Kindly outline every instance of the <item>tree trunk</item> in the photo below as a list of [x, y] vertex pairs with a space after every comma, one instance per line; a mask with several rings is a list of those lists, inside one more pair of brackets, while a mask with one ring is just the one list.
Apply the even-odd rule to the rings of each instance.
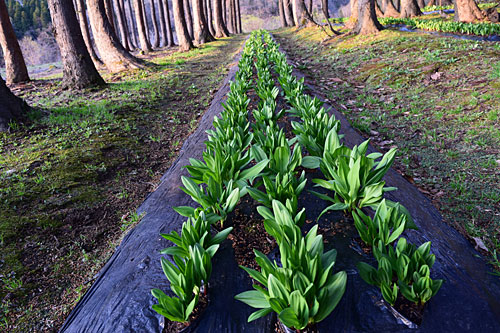
[[384, 17], [399, 17], [400, 15], [401, 14], [397, 11], [392, 2], [392, 0], [382, 0], [383, 2], [382, 1], [384, 12]]
[[114, 22], [113, 14], [114, 12], [111, 0], [104, 0], [105, 5], [105, 9], [106, 15], [111, 26], [114, 32], [116, 32], [116, 28]]
[[311, 0], [309, 0], [308, 4], [307, 9], [310, 15], [312, 16], [313, 6], [313, 1]]
[[288, 27], [288, 24], [285, 15], [283, 0], [278, 0], [279, 15], [282, 28], [283, 27]]
[[150, 2], [151, 6], [151, 14], [154, 32], [154, 36], [155, 40], [154, 45], [155, 48], [159, 48], [160, 44], [160, 35], [157, 21], [155, 4], [155, 0], [151, 0]]
[[151, 45], [151, 41], [150, 28], [147, 18], [146, 6], [145, 5], [145, 0], [141, 0], [142, 12], [143, 19], [145, 27], [146, 35], [147, 38], [150, 45]]
[[227, 37], [229, 36], [229, 31], [228, 31], [223, 18], [222, 4], [224, 0], [213, 0], [213, 9], [215, 29], [216, 34], [215, 36], [216, 38]]
[[241, 7], [240, 0], [235, 0], [236, 10], [237, 31], [238, 33], [242, 33], [242, 28], [241, 11]]
[[403, 18], [418, 16], [422, 15], [422, 13], [418, 5], [416, 0], [402, 0], [401, 5], [401, 10], [400, 17]]
[[3, 52], [6, 70], [6, 79], [8, 84], [28, 81], [30, 80], [24, 58], [14, 31], [8, 14], [7, 7], [4, 0], [0, 0], [0, 42]]
[[166, 25], [165, 10], [163, 2], [163, 0], [159, 0], [159, 10], [161, 34], [163, 41], [163, 46], [167, 46], [168, 45], [167, 36], [168, 35]]
[[462, 22], [473, 22], [477, 20], [481, 20], [484, 19], [484, 15], [477, 5], [474, 0], [455, 0], [455, 5], [456, 9], [455, 14], [455, 20]]
[[231, 0], [223, 0], [225, 3], [226, 12], [225, 15], [225, 22], [229, 32], [234, 35], [232, 11], [232, 7], [231, 4], [232, 4]]
[[282, 0], [283, 2], [284, 13], [285, 15], [288, 26], [294, 26], [294, 20], [291, 0]]
[[167, 39], [168, 43], [167, 46], [171, 47], [176, 45], [174, 40], [170, 16], [170, 10], [168, 4], [168, 0], [161, 0], [164, 6], [165, 12], [165, 16], [167, 32]]
[[435, 6], [436, 3], [435, 0], [430, 0], [427, 4], [427, 6]]
[[63, 71], [62, 88], [67, 88], [82, 89], [87, 87], [104, 85], [105, 83], [93, 63], [84, 41], [79, 25], [76, 19], [76, 13], [72, 1], [62, 0], [48, 0], [48, 4], [56, 41], [59, 47], [63, 65]]
[[378, 4], [376, 0], [374, 1], [376, 16], [379, 17], [383, 17], [384, 14]]
[[206, 9], [207, 22], [208, 24], [209, 30], [213, 37], [214, 35], [215, 37], [215, 30], [213, 24], [213, 14], [212, 9], [211, 0], [207, 0], [205, 1]]
[[349, 20], [344, 25], [350, 29], [354, 29], [356, 26], [358, 22], [358, 16], [359, 12], [358, 7], [358, 0], [352, 0], [350, 1], [351, 9], [351, 14]]
[[297, 27], [304, 26], [309, 26], [314, 25], [314, 21], [312, 19], [309, 12], [308, 12], [304, 2], [304, 0], [293, 0], [294, 15], [296, 28]]
[[134, 18], [135, 17], [134, 12], [132, 8], [132, 3], [131, 5], [132, 0], [124, 0], [123, 4], [127, 3], [127, 5], [130, 21], [130, 31], [129, 40], [133, 42], [134, 46], [134, 48], [139, 48], [139, 44], [138, 39], [136, 35], [137, 31], [137, 27]]
[[192, 0], [193, 16], [194, 41], [200, 45], [215, 40], [209, 31], [208, 25], [204, 14], [203, 7], [204, 0]]
[[230, 0], [231, 4], [231, 8], [232, 24], [232, 28], [234, 33], [237, 34], [238, 32], [237, 24], [237, 20], [236, 9], [235, 0]]
[[141, 49], [145, 52], [149, 52], [153, 50], [152, 49], [146, 34], [146, 27], [144, 19], [143, 7], [142, 0], [133, 0], [135, 15], [138, 30], [140, 45]]
[[225, 24], [227, 28], [228, 25], [227, 12], [226, 4], [227, 6], [226, 0], [222, 0], [222, 8], [224, 24]]
[[425, 1], [423, 0], [417, 0], [417, 3], [420, 9], [422, 10], [425, 6]]
[[122, 44], [127, 51], [133, 50], [131, 49], [128, 37], [128, 30], [123, 15], [123, 10], [121, 4], [119, 0], [114, 0], [114, 2], [116, 9], [116, 14], [118, 26], [118, 29], [115, 29], [115, 31], [119, 30], [120, 32], [121, 40]]
[[192, 41], [194, 39], [193, 24], [193, 22], [189, 0], [183, 0], [184, 14], [185, 19], [189, 35]]
[[97, 69], [105, 66], [101, 59], [97, 55], [92, 42], [89, 29], [85, 4], [85, 0], [76, 0], [76, 6], [75, 8], [77, 12], [81, 32], [88, 51], [93, 62]]
[[187, 51], [193, 48], [192, 40], [191, 39], [186, 25], [186, 21], [184, 15], [184, 11], [183, 0], [172, 0], [175, 28], [179, 45], [179, 51]]
[[120, 43], [109, 22], [106, 16], [103, 0], [87, 0], [89, 17], [97, 48], [98, 49], [102, 59], [109, 71], [114, 72], [131, 69], [143, 68], [144, 66], [143, 62], [133, 56], [124, 49]]
[[3, 79], [0, 76], [0, 132], [9, 130], [9, 124], [11, 121], [20, 120], [24, 117], [25, 113], [29, 110], [29, 106], [21, 99], [14, 95], [6, 85]]
[[383, 28], [377, 19], [375, 12], [375, 0], [358, 0], [359, 5], [358, 10], [358, 21], [356, 26], [354, 30], [356, 33], [364, 35], [369, 34], [377, 33], [383, 29]]

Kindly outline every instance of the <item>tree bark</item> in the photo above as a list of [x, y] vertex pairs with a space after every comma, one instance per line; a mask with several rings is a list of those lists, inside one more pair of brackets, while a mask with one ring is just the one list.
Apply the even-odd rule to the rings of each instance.
[[145, 0], [141, 0], [142, 12], [143, 19], [145, 27], [146, 35], [147, 38], [150, 45], [151, 45], [151, 40], [150, 27], [147, 19], [147, 15], [145, 3]]
[[374, 1], [376, 16], [379, 17], [383, 17], [384, 14], [378, 4], [376, 0]]
[[455, 14], [455, 20], [457, 21], [470, 23], [475, 21], [484, 19], [484, 14], [479, 8], [474, 0], [455, 0], [455, 5], [456, 9]]
[[128, 51], [132, 50], [128, 37], [128, 29], [126, 25], [126, 23], [123, 16], [123, 10], [121, 4], [119, 0], [114, 0], [114, 2], [116, 9], [116, 14], [118, 26], [118, 29], [115, 29], [115, 31], [119, 30], [120, 32], [121, 40], [122, 44], [127, 51]]
[[163, 2], [163, 0], [159, 0], [159, 18], [160, 22], [161, 34], [163, 41], [163, 45], [166, 46], [168, 45], [167, 34], [168, 36], [166, 25], [165, 10]]
[[364, 35], [377, 33], [383, 29], [383, 28], [377, 19], [375, 12], [375, 3], [374, 5], [375, 0], [358, 0], [359, 5], [358, 10], [358, 20], [357, 24], [354, 30], [356, 33]]
[[240, 0], [235, 0], [236, 15], [237, 27], [237, 31], [238, 33], [242, 33], [242, 28], [241, 11], [241, 7]]
[[417, 3], [421, 11], [422, 9], [423, 11], [423, 9], [425, 6], [425, 1], [423, 0], [417, 0]]
[[70, 88], [77, 89], [81, 89], [93, 86], [100, 86], [105, 84], [93, 63], [84, 41], [79, 25], [76, 19], [76, 13], [72, 2], [65, 0], [48, 0], [48, 6], [54, 30], [55, 38], [60, 50], [63, 66], [63, 72], [62, 87], [65, 89]]
[[132, 0], [123, 0], [124, 2], [123, 4], [127, 3], [127, 5], [129, 16], [130, 22], [129, 39], [133, 44], [135, 50], [135, 48], [139, 48], [139, 44], [137, 36], [136, 37], [137, 29], [136, 24], [134, 18], [135, 17], [134, 12], [132, 8], [132, 3], [131, 5]]
[[151, 6], [151, 14], [153, 26], [155, 42], [154, 40], [154, 46], [155, 48], [159, 48], [160, 44], [160, 36], [158, 24], [156, 15], [155, 0], [151, 0], [150, 2]]
[[294, 20], [291, 0], [282, 0], [283, 2], [284, 13], [285, 15], [288, 26], [294, 26]]
[[170, 16], [170, 11], [168, 3], [168, 0], [161, 0], [164, 6], [165, 12], [165, 20], [167, 31], [167, 39], [168, 43], [167, 46], [171, 47], [176, 45], [174, 40]]
[[141, 49], [145, 52], [149, 52], [153, 50], [152, 49], [147, 36], [146, 33], [146, 24], [144, 20], [144, 17], [142, 0], [133, 0], [135, 15], [138, 30], [140, 45]]
[[305, 5], [304, 0], [293, 0], [294, 15], [296, 28], [297, 27], [304, 26], [309, 26], [314, 25], [314, 20], [313, 22], [312, 18]]
[[283, 0], [278, 0], [279, 15], [282, 28], [283, 27], [288, 27], [288, 24], [285, 15]]
[[21, 99], [13, 94], [10, 90], [6, 85], [5, 81], [0, 77], [0, 132], [9, 130], [9, 123], [12, 121], [21, 120], [29, 109], [29, 106]]
[[186, 25], [186, 21], [184, 15], [184, 11], [183, 0], [172, 0], [173, 11], [174, 17], [174, 22], [178, 41], [179, 45], [179, 51], [187, 51], [193, 48], [192, 40], [191, 39]]
[[81, 32], [88, 51], [93, 62], [96, 68], [100, 68], [104, 66], [104, 64], [98, 56], [94, 48], [90, 34], [87, 18], [85, 0], [76, 0], [76, 6], [75, 8], [77, 12]]
[[199, 45], [215, 40], [213, 36], [210, 34], [207, 22], [205, 16], [204, 12], [203, 7], [204, 0], [192, 0], [193, 18], [194, 41]]
[[213, 16], [211, 0], [205, 0], [206, 9], [205, 13], [206, 12], [207, 21], [210, 33], [213, 35], [211, 36], [215, 36], [215, 30], [213, 24]]
[[8, 14], [7, 7], [4, 0], [0, 0], [0, 42], [3, 52], [6, 70], [6, 79], [8, 84], [28, 81], [30, 80], [24, 58], [17, 39]]
[[397, 11], [392, 2], [392, 0], [382, 0], [383, 7], [384, 13], [384, 17], [399, 17], [400, 15], [401, 14]]
[[111, 0], [104, 0], [105, 5], [105, 9], [106, 15], [111, 26], [114, 32], [116, 32], [116, 28], [114, 23], [114, 19], [113, 17], [114, 11]]
[[422, 13], [418, 5], [416, 0], [402, 0], [401, 3], [401, 10], [400, 17], [403, 18], [418, 16], [422, 15]]
[[223, 16], [222, 6], [223, 0], [213, 0], [213, 9], [215, 29], [216, 34], [215, 36], [216, 38], [227, 37], [229, 36], [229, 31], [228, 31], [224, 21]]
[[308, 4], [307, 9], [310, 15], [312, 16], [313, 6], [313, 1], [311, 0], [309, 0]]
[[114, 72], [131, 69], [143, 68], [144, 66], [142, 61], [136, 58], [126, 51], [120, 43], [107, 18], [105, 12], [105, 8], [103, 0], [87, 0], [89, 17], [97, 48], [105, 65], [109, 71]]
[[192, 41], [194, 38], [193, 26], [193, 22], [190, 5], [189, 0], [183, 0], [184, 14], [185, 19], [186, 23], [190, 38], [191, 38]]
[[354, 29], [356, 26], [358, 22], [358, 16], [359, 12], [358, 7], [358, 0], [352, 0], [350, 1], [351, 9], [351, 14], [349, 20], [344, 25], [350, 29]]

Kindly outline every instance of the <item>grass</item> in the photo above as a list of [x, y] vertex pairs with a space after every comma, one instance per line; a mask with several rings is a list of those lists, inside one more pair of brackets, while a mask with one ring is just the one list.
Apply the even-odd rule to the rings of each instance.
[[0, 297], [3, 301], [0, 316], [0, 330], [17, 332], [57, 330], [68, 313], [91, 284], [94, 276], [113, 252], [123, 235], [143, 218], [135, 213], [136, 208], [152, 190], [177, 154], [183, 141], [195, 128], [228, 70], [227, 66], [243, 42], [243, 36], [229, 39], [222, 39], [186, 53], [157, 52], [147, 57], [155, 65], [148, 69], [104, 75], [109, 85], [101, 90], [67, 91], [60, 90], [60, 79], [46, 79], [34, 81], [19, 94], [33, 106], [26, 124], [13, 124], [11, 133], [0, 133]]
[[307, 79], [319, 88], [320, 93], [347, 116], [353, 126], [382, 150], [397, 146], [399, 150], [396, 168], [426, 194], [440, 210], [445, 220], [476, 244], [473, 237], [481, 238], [487, 248], [486, 252], [493, 265], [499, 268], [496, 253], [500, 253], [500, 189], [498, 185], [500, 165], [500, 99], [499, 50], [496, 43], [460, 40], [423, 34], [386, 30], [376, 35], [367, 36], [345, 35], [328, 40], [319, 29], [309, 28], [295, 32], [291, 29], [281, 29], [276, 35], [279, 41], [297, 66], [304, 69]]

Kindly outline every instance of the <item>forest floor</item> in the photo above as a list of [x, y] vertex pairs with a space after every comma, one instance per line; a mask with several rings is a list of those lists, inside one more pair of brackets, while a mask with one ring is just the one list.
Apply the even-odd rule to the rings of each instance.
[[109, 84], [104, 90], [61, 91], [59, 78], [40, 79], [21, 86], [11, 87], [14, 92], [24, 98], [33, 108], [29, 115], [29, 122], [22, 125], [13, 124], [13, 132], [0, 134], [0, 330], [21, 332], [36, 331], [56, 331], [70, 311], [93, 281], [122, 238], [141, 218], [135, 212], [146, 196], [156, 188], [162, 175], [174, 160], [184, 140], [196, 127], [228, 71], [228, 66], [243, 43], [244, 36], [222, 39], [186, 53], [176, 53], [172, 50], [154, 52], [146, 57], [154, 64], [149, 69], [102, 75]]
[[[396, 169], [428, 196], [443, 215], [444, 219], [470, 240], [496, 268], [500, 268], [500, 54], [500, 43], [470, 41], [433, 36], [425, 33], [414, 33], [386, 30], [377, 35], [366, 37], [346, 34], [329, 39], [320, 28], [307, 28], [299, 31], [289, 28], [275, 32], [275, 36], [295, 66], [306, 75], [306, 81], [317, 93], [345, 115], [353, 126], [382, 151], [398, 147]], [[500, 274], [492, 268], [492, 274]]]

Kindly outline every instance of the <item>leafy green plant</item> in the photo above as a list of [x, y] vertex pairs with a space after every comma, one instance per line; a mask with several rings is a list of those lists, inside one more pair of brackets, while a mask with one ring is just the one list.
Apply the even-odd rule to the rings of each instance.
[[413, 223], [409, 223], [406, 215], [402, 213], [400, 204], [396, 203], [394, 207], [388, 207], [384, 198], [378, 206], [375, 212], [373, 219], [371, 217], [364, 214], [361, 209], [357, 208], [353, 212], [354, 224], [362, 240], [370, 246], [380, 241], [386, 246], [393, 243], [406, 229], [418, 229]]
[[281, 217], [279, 224], [282, 231], [282, 236], [278, 242], [281, 256], [281, 268], [276, 262], [272, 262], [263, 254], [255, 250], [256, 260], [261, 268], [261, 272], [249, 268], [241, 267], [261, 285], [254, 284], [254, 290], [241, 293], [234, 298], [260, 310], [251, 314], [248, 320], [252, 321], [268, 314], [273, 311], [277, 313], [281, 322], [288, 327], [298, 329], [304, 329], [307, 325], [319, 322], [328, 316], [335, 308], [345, 292], [347, 277], [344, 271], [331, 275], [336, 257], [336, 251], [333, 249], [327, 252], [323, 251], [322, 235], [317, 235], [317, 226], [313, 227], [305, 237], [302, 236], [300, 228], [296, 226], [293, 219], [288, 210], [276, 202], [273, 206], [277, 215]]

